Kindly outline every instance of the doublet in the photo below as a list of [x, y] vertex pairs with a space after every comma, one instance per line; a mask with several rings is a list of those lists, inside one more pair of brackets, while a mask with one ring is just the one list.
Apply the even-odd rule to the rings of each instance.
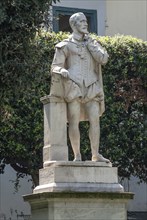
[[83, 40], [78, 40], [73, 34], [71, 37], [61, 42], [56, 45], [56, 50], [54, 58], [52, 65], [52, 73], [56, 73], [60, 74], [60, 73], [63, 67], [64, 68], [69, 71], [69, 78], [74, 81], [74, 82], [80, 86], [84, 84], [87, 88], [88, 87], [100, 79], [98, 79], [97, 68], [97, 64], [104, 64], [107, 62], [108, 56], [107, 52], [101, 47], [101, 45], [94, 40], [88, 44], [87, 43], [87, 42]]

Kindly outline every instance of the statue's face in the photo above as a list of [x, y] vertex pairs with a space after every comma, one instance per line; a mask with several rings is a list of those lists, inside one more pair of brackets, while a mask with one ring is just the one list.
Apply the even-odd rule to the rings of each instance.
[[87, 34], [88, 32], [88, 28], [87, 30], [88, 27], [87, 20], [85, 16], [86, 15], [80, 15], [77, 19], [75, 26], [75, 27], [79, 33], [83, 34]]

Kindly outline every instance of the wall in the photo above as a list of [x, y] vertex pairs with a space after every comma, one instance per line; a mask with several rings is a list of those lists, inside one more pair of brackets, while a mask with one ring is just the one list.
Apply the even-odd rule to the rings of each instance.
[[147, 184], [143, 183], [139, 183], [139, 179], [135, 177], [132, 176], [130, 179], [131, 180], [125, 179], [121, 184], [123, 185], [126, 192], [129, 191], [134, 193], [134, 199], [130, 201], [129, 200], [128, 206], [128, 210], [130, 211], [143, 212], [147, 212]]
[[147, 40], [147, 0], [107, 0], [106, 7], [107, 20], [106, 25], [106, 35], [108, 35], [112, 36], [118, 33], [121, 34], [127, 35], [131, 35], [135, 37], [140, 38], [144, 40]]
[[[28, 215], [30, 215], [30, 205], [27, 203], [23, 201], [23, 199], [22, 195], [29, 194], [33, 193], [32, 192], [32, 182], [28, 182], [28, 180], [31, 178], [29, 177], [28, 177], [21, 179], [20, 184], [21, 187], [19, 189], [17, 193], [15, 193], [14, 185], [15, 184], [11, 182], [16, 179], [16, 173], [10, 166], [6, 166], [5, 172], [4, 174], [0, 174], [0, 220], [7, 219], [15, 220], [18, 219], [24, 219], [22, 218], [17, 218], [17, 214], [19, 214], [20, 215], [23, 211], [23, 214]], [[4, 218], [4, 214], [5, 216], [7, 218]]]

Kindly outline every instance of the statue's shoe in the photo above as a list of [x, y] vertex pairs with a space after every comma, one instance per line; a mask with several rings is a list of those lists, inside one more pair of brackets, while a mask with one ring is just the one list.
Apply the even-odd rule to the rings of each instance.
[[96, 155], [98, 156], [92, 156], [92, 161], [95, 162], [103, 162], [110, 163], [110, 160], [105, 158], [100, 154]]
[[79, 155], [76, 155], [73, 161], [81, 161], [82, 159], [81, 158], [81, 154], [77, 154]]

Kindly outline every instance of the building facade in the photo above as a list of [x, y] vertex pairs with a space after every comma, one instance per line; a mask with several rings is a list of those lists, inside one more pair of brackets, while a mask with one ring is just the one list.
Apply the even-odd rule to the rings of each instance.
[[[60, 2], [53, 6], [53, 23], [57, 19], [58, 21], [54, 23], [60, 22], [57, 17], [56, 11], [61, 10], [58, 14], [65, 15], [65, 13], [69, 14], [69, 15], [75, 12], [80, 11], [84, 12], [87, 16], [88, 12], [93, 11], [94, 17], [92, 22], [97, 28], [92, 32], [96, 32], [99, 35], [103, 36], [104, 35], [113, 36], [117, 34], [126, 35], [131, 35], [135, 37], [139, 38], [147, 42], [147, 0], [90, 0], [92, 1], [84, 0], [61, 0]], [[58, 27], [54, 24], [52, 28], [56, 31], [63, 30]], [[64, 27], [64, 20], [62, 24]]]

